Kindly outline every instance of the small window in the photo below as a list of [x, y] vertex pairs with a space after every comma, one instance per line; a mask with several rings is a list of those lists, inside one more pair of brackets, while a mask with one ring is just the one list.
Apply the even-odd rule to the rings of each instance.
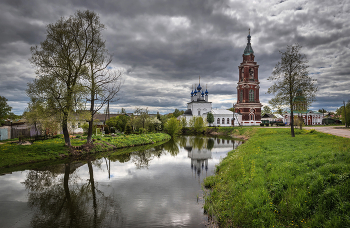
[[230, 124], [230, 121], [228, 117], [227, 120], [227, 124]]
[[222, 118], [222, 124], [225, 124], [225, 120], [226, 119]]
[[243, 89], [242, 91], [241, 89], [240, 93], [239, 97], [240, 95], [239, 100], [241, 102], [243, 102]]
[[200, 111], [198, 111], [198, 116], [200, 116]]
[[220, 118], [217, 119], [217, 123], [219, 126], [220, 122]]

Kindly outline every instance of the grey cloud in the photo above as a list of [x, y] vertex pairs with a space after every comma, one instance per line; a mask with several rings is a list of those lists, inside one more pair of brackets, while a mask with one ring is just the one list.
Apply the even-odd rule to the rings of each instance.
[[[318, 79], [319, 90], [317, 94], [317, 101], [312, 105], [319, 107], [326, 104], [333, 108], [332, 102], [327, 102], [327, 92], [336, 89], [342, 91], [332, 96], [342, 100], [347, 90], [350, 69], [347, 60], [350, 56], [349, 38], [350, 32], [350, 25], [347, 19], [350, 8], [348, 3], [342, 0], [297, 2], [283, 1], [279, 4], [264, 2], [247, 4], [243, 1], [216, 1], [212, 0], [174, 1], [139, 0], [135, 1], [124, 0], [116, 1], [72, 1], [68, 0], [53, 2], [35, 1], [1, 1], [0, 6], [0, 28], [3, 33], [0, 39], [0, 93], [16, 104], [17, 115], [22, 112], [19, 104], [24, 105], [28, 100], [25, 94], [26, 86], [35, 76], [33, 67], [29, 64], [30, 46], [39, 45], [46, 37], [46, 25], [73, 14], [77, 10], [93, 10], [99, 14], [101, 21], [107, 26], [103, 33], [107, 48], [113, 56], [113, 66], [123, 66], [125, 70], [125, 83], [117, 101], [113, 107], [122, 107], [132, 109], [137, 106], [147, 106], [151, 109], [171, 112], [176, 108], [185, 110], [192, 84], [198, 83], [198, 76], [201, 76], [202, 85], [208, 84], [210, 99], [214, 99], [216, 95], [224, 96], [228, 99], [235, 98], [238, 75], [238, 69], [247, 40], [247, 29], [251, 27], [252, 45], [259, 65], [260, 91], [260, 102], [267, 103], [273, 96], [265, 93], [270, 85], [267, 80], [280, 57], [279, 50], [284, 51], [287, 46], [298, 42], [303, 46], [303, 50], [309, 59], [310, 75]], [[231, 103], [220, 101], [216, 106], [232, 107]], [[339, 85], [333, 81], [339, 81]]]

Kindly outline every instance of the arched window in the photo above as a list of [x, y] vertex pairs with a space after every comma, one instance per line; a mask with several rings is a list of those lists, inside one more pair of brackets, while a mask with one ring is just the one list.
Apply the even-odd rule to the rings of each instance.
[[242, 67], [242, 69], [241, 73], [242, 71], [241, 76], [241, 81], [243, 81], [244, 77], [244, 67]]
[[251, 89], [249, 92], [249, 102], [254, 102], [254, 90]]
[[222, 124], [225, 124], [225, 118], [222, 118]]
[[220, 118], [217, 119], [217, 123], [219, 126], [220, 122]]
[[227, 124], [230, 124], [230, 120], [231, 119], [227, 118]]
[[241, 102], [243, 102], [243, 89], [242, 91], [241, 89], [240, 93], [239, 97], [240, 95], [239, 100]]

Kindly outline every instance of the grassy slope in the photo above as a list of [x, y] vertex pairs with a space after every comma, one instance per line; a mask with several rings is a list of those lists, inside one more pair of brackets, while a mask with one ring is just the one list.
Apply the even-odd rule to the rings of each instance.
[[[64, 139], [57, 138], [41, 141], [37, 141], [30, 145], [19, 145], [15, 143], [8, 142], [4, 144], [0, 144], [0, 168], [13, 166], [26, 163], [57, 159], [61, 158], [60, 154], [61, 155], [68, 155], [68, 148], [64, 146]], [[170, 139], [170, 135], [159, 133], [154, 134], [132, 135], [124, 137], [124, 136], [113, 138], [114, 141], [119, 142], [114, 145], [118, 148], [148, 144]], [[72, 138], [71, 143], [74, 146], [79, 146], [85, 143], [87, 140], [73, 139]], [[107, 147], [105, 147], [98, 145], [90, 152], [98, 152], [105, 151]], [[102, 138], [102, 140], [97, 140], [95, 143], [103, 144], [104, 140], [108, 141], [109, 138]], [[110, 144], [114, 143], [109, 142]]]
[[206, 200], [205, 209], [210, 215], [214, 215], [222, 227], [236, 226], [242, 227], [350, 227], [350, 139], [335, 136], [317, 132], [296, 130], [296, 138], [290, 137], [290, 129], [261, 128], [245, 143], [236, 150], [229, 153], [217, 168], [217, 175], [205, 179], [205, 186], [213, 188], [211, 194]]

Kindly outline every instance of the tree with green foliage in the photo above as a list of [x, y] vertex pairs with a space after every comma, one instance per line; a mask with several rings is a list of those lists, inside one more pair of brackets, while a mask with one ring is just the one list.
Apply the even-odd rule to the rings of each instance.
[[136, 108], [136, 111], [135, 109], [134, 113], [136, 116], [136, 124], [137, 128], [142, 128], [146, 129], [148, 128], [147, 124], [148, 122], [149, 117], [150, 119], [148, 112], [148, 108], [142, 109], [144, 108]]
[[284, 52], [280, 51], [281, 57], [281, 61], [277, 63], [272, 73], [272, 75], [267, 79], [275, 81], [273, 85], [268, 89], [268, 93], [271, 93], [275, 95], [275, 97], [271, 99], [269, 103], [275, 108], [280, 108], [281, 106], [285, 106], [289, 107], [291, 114], [291, 136], [295, 138], [294, 129], [294, 120], [293, 116], [294, 112], [294, 99], [300, 90], [306, 101], [308, 107], [315, 98], [315, 94], [317, 90], [317, 85], [315, 85], [314, 80], [309, 76], [308, 71], [307, 59], [306, 56], [300, 53], [301, 46], [297, 44], [291, 46], [287, 46], [287, 50]]
[[177, 135], [181, 132], [182, 128], [180, 123], [175, 117], [171, 117], [173, 118], [168, 119], [164, 127], [167, 133], [173, 137]]
[[39, 99], [33, 98], [32, 98], [24, 112], [24, 116], [26, 120], [27, 123], [33, 125], [37, 135], [44, 129], [43, 122], [46, 118], [48, 113], [44, 106], [43, 101], [42, 103]]
[[106, 121], [106, 125], [111, 128], [113, 127], [118, 130], [122, 132], [124, 132], [127, 124], [129, 122], [130, 118], [129, 116], [122, 114], [124, 115], [121, 115], [113, 117]]
[[7, 103], [8, 99], [4, 98], [6, 97], [0, 96], [0, 124], [1, 126], [4, 122], [6, 118], [7, 119], [11, 111], [12, 107], [10, 107]]
[[345, 127], [349, 127], [350, 125], [350, 99], [345, 105], [345, 101], [344, 104], [344, 105], [340, 107], [336, 110], [336, 115], [340, 117], [340, 121], [341, 120], [344, 125], [345, 123]]
[[175, 109], [174, 113], [173, 111], [173, 116], [176, 118], [184, 113], [183, 109], [182, 111], [181, 111], [177, 109]]
[[262, 114], [261, 113], [262, 116], [266, 114], [271, 114], [272, 111], [270, 107], [266, 105], [263, 107]]
[[92, 11], [87, 10], [85, 11], [77, 11], [74, 16], [59, 19], [56, 23], [47, 25], [47, 35], [46, 40], [41, 43], [39, 48], [38, 46], [31, 47], [32, 56], [30, 61], [36, 68], [36, 74], [39, 76], [33, 82], [28, 84], [27, 95], [31, 97], [42, 99], [49, 101], [51, 108], [61, 115], [61, 123], [66, 146], [71, 146], [68, 128], [68, 117], [70, 113], [77, 109], [79, 104], [83, 102], [83, 95], [86, 91], [80, 82], [82, 77], [89, 74], [89, 66], [94, 63], [93, 53], [95, 49], [102, 42], [100, 33], [103, 26], [100, 22], [98, 16]]
[[156, 131], [158, 132], [162, 130], [161, 125], [162, 124], [160, 120], [156, 117], [152, 118], [150, 118], [150, 129], [151, 127], [150, 131]]
[[210, 112], [208, 112], [207, 117], [207, 122], [209, 123], [209, 127], [214, 121], [214, 115]]
[[123, 133], [127, 134], [131, 134], [133, 130], [131, 125], [129, 124], [131, 123], [127, 123], [125, 128], [125, 132]]
[[187, 122], [186, 117], [181, 117], [180, 122], [180, 123], [182, 127], [183, 128], [187, 127]]
[[205, 130], [206, 126], [206, 122], [204, 120], [201, 116], [194, 116], [190, 119], [189, 123], [190, 127], [194, 130], [193, 131], [197, 133], [201, 133]]
[[159, 112], [158, 111], [156, 116], [158, 120], [161, 120], [161, 116]]
[[327, 109], [326, 111], [324, 108], [320, 109], [317, 111], [323, 114], [323, 118], [324, 117], [324, 113], [327, 113]]

